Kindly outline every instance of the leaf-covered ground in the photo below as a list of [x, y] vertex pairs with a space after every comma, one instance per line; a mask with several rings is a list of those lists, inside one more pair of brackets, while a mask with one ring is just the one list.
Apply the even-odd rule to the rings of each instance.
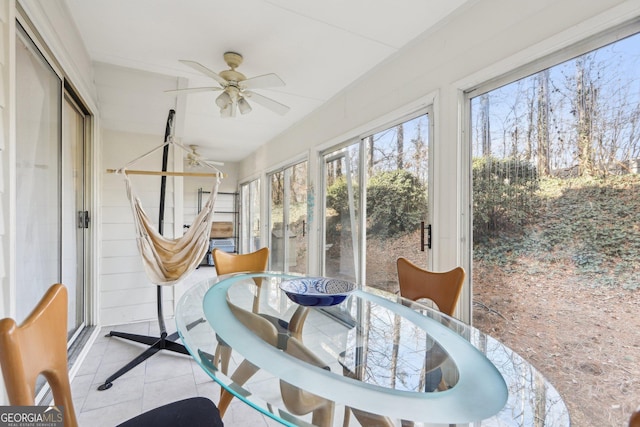
[[626, 426], [630, 414], [640, 403], [640, 267], [640, 176], [630, 175], [599, 180], [546, 181], [540, 191], [541, 205], [538, 217], [518, 235], [501, 236], [475, 248], [473, 279], [474, 287], [474, 325], [502, 341], [528, 360], [550, 380], [562, 395], [569, 409], [573, 426]]

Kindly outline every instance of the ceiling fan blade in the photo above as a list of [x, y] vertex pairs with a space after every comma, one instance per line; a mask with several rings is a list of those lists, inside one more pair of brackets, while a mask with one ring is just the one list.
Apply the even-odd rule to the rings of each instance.
[[206, 163], [213, 166], [224, 166], [224, 162], [209, 160], [211, 159], [199, 159], [204, 163]]
[[224, 89], [217, 87], [198, 87], [196, 88], [185, 88], [183, 89], [167, 90], [163, 92], [168, 93], [184, 93], [184, 94], [200, 92], [213, 91], [220, 91]]
[[239, 84], [242, 88], [251, 89], [256, 89], [274, 87], [284, 86], [285, 84], [281, 78], [275, 74], [271, 73], [272, 74], [267, 74], [250, 78], [239, 82]]
[[197, 62], [188, 60], [180, 60], [178, 61], [202, 73], [207, 76], [212, 78], [220, 84], [223, 88], [228, 85], [228, 81], [210, 69]]
[[264, 107], [269, 109], [281, 115], [285, 115], [289, 111], [289, 107], [274, 100], [254, 92], [246, 91], [242, 94], [248, 98]]

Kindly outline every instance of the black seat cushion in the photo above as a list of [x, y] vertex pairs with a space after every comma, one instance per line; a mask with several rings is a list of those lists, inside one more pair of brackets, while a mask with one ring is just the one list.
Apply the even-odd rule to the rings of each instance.
[[151, 410], [118, 425], [117, 427], [208, 427], [223, 427], [223, 423], [216, 405], [209, 399], [202, 397], [196, 397], [174, 402]]

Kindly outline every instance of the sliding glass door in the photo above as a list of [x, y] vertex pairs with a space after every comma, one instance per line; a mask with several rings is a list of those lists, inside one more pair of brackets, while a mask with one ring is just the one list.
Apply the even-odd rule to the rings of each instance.
[[85, 179], [86, 175], [85, 166], [85, 114], [77, 103], [72, 100], [69, 96], [65, 96], [63, 108], [62, 147], [62, 169], [61, 173], [62, 187], [62, 239], [61, 243], [62, 257], [62, 281], [68, 289], [69, 293], [68, 316], [70, 333], [81, 328], [85, 320], [85, 302], [86, 250], [87, 233], [90, 219], [86, 205]]
[[361, 140], [327, 153], [323, 157], [324, 180], [323, 184], [325, 189], [324, 200], [325, 211], [324, 224], [324, 238], [323, 275], [359, 282], [360, 274], [360, 213], [360, 162]]
[[71, 98], [65, 97], [62, 77], [52, 68], [22, 27], [18, 25], [16, 41], [16, 281], [16, 316], [18, 320], [24, 319], [52, 284], [62, 282], [69, 289], [69, 304], [68, 329], [70, 337], [83, 326], [85, 318], [85, 246], [88, 217], [85, 206], [85, 114]]
[[307, 162], [304, 161], [269, 174], [270, 214], [270, 246], [271, 250], [270, 263], [272, 270], [301, 273], [307, 273]]
[[396, 267], [396, 259], [402, 255], [423, 268], [429, 267], [430, 232], [429, 199], [429, 157], [430, 123], [428, 114], [422, 114], [365, 136], [323, 154], [324, 220], [324, 239], [323, 274], [363, 283], [369, 286], [394, 292], [398, 289]]

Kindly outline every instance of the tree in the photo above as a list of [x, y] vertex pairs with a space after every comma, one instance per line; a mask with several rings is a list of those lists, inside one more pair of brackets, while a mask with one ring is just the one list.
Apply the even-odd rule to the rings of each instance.
[[593, 148], [592, 144], [594, 115], [597, 96], [597, 92], [591, 79], [589, 74], [589, 70], [586, 66], [585, 62], [587, 55], [577, 57], [575, 62], [576, 66], [576, 86], [574, 110], [574, 114], [576, 117], [578, 170], [581, 176], [589, 176], [593, 175], [594, 169]]
[[482, 152], [482, 156], [491, 156], [491, 137], [490, 130], [489, 101], [490, 100], [489, 95], [486, 93], [480, 96], [480, 116], [481, 130]]
[[537, 110], [538, 114], [537, 119], [537, 157], [538, 173], [542, 176], [546, 176], [550, 174], [549, 139], [549, 111], [550, 107], [549, 86], [549, 70], [547, 69], [537, 74]]
[[404, 154], [404, 132], [403, 125], [402, 123], [397, 126], [396, 145], [396, 152], [397, 158], [396, 165], [397, 169], [404, 169], [404, 164], [403, 160]]

